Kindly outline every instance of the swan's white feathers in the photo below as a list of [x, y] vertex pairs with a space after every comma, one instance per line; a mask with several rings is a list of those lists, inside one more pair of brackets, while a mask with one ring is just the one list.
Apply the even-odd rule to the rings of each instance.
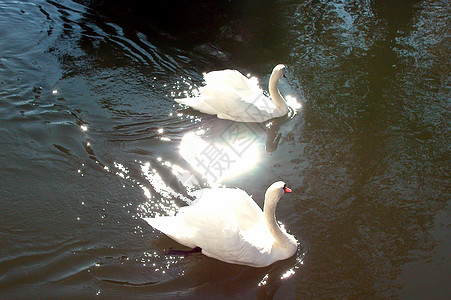
[[[174, 99], [179, 103], [193, 108], [194, 109], [207, 114], [215, 115], [219, 118], [245, 122], [263, 122], [270, 119], [284, 115], [286, 111], [277, 109], [273, 100], [264, 94], [258, 84], [258, 80], [254, 77], [250, 78], [246, 77], [236, 70], [224, 70], [220, 71], [215, 71], [204, 74], [205, 86], [199, 88], [200, 96], [191, 98]], [[283, 99], [279, 101], [285, 102]]]
[[[179, 212], [174, 216], [166, 216], [143, 219], [154, 227], [179, 243], [191, 248], [200, 247], [205, 255], [220, 260], [231, 263], [260, 267], [266, 266], [277, 260], [287, 258], [287, 253], [277, 248], [274, 238], [271, 234], [265, 222], [263, 211], [247, 193], [239, 189], [221, 188], [211, 188], [198, 191], [198, 197], [191, 205], [180, 208]], [[294, 244], [296, 242], [293, 236]]]
[[260, 122], [262, 118], [267, 118], [275, 110], [275, 104], [271, 99], [264, 95], [262, 91], [258, 89], [250, 93], [244, 89], [244, 91], [236, 89], [224, 84], [215, 83], [201, 87], [202, 100], [195, 104], [200, 111], [207, 112], [212, 112], [222, 119], [238, 119], [245, 122]]

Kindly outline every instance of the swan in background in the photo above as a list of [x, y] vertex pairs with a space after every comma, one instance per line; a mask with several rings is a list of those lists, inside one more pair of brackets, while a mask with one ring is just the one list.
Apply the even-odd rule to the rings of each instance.
[[179, 243], [194, 249], [185, 253], [201, 252], [207, 256], [229, 263], [245, 265], [256, 267], [265, 267], [277, 261], [286, 259], [294, 255], [297, 249], [297, 240], [278, 225], [275, 216], [276, 205], [282, 196], [291, 191], [284, 182], [279, 181], [272, 184], [266, 191], [263, 211], [245, 191], [239, 189], [225, 188], [200, 189], [200, 196], [191, 205], [184, 207], [174, 216], [163, 216], [152, 218], [143, 218], [146, 222]]
[[273, 70], [269, 80], [269, 90], [270, 98], [265, 95], [259, 86], [256, 78], [248, 78], [236, 70], [229, 70], [215, 71], [204, 74], [204, 78], [206, 85], [200, 88], [200, 96], [190, 98], [174, 99], [179, 103], [190, 107], [203, 113], [215, 115], [219, 118], [242, 122], [263, 122], [273, 118], [284, 116], [289, 112], [288, 105], [278, 89], [278, 82], [285, 72], [285, 65], [279, 64]]

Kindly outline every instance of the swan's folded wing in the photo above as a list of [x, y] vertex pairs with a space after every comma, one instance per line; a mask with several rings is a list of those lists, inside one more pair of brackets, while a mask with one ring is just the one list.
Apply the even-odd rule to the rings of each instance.
[[229, 114], [234, 115], [238, 114], [248, 107], [241, 94], [238, 93], [235, 89], [223, 84], [210, 84], [200, 88], [201, 97], [183, 98], [175, 99], [176, 102], [190, 107], [203, 113], [220, 116], [223, 115], [225, 119], [231, 119], [227, 117]]
[[192, 240], [195, 245], [200, 247], [205, 255], [225, 262], [255, 266], [262, 266], [271, 249], [271, 244], [266, 242], [267, 238], [260, 239], [253, 237], [249, 240], [249, 236], [253, 234], [251, 229], [248, 234], [242, 230], [236, 221], [234, 214], [230, 211], [224, 211], [219, 214], [212, 213], [208, 210], [204, 211], [196, 209], [195, 211], [187, 212], [185, 216], [184, 226], [200, 229], [193, 232]]
[[238, 94], [244, 97], [248, 96], [257, 92], [257, 91], [261, 91], [260, 87], [258, 86], [258, 82], [256, 78], [248, 78], [236, 70], [224, 70], [220, 71], [215, 71], [204, 74], [204, 79], [206, 83], [206, 86], [221, 86], [226, 87], [231, 90], [235, 90]]
[[216, 114], [218, 118], [227, 119], [244, 122], [261, 122], [270, 119], [275, 107], [275, 105], [271, 99], [265, 96], [261, 90], [258, 91], [252, 94], [243, 94], [236, 90], [225, 85], [221, 85], [209, 85], [205, 86], [200, 89], [202, 96], [203, 103], [199, 106], [205, 105], [211, 108], [212, 114]]
[[238, 189], [231, 189], [234, 195], [233, 200], [236, 203], [233, 203], [233, 212], [235, 216], [236, 221], [242, 232], [243, 231], [247, 231], [254, 227], [259, 225], [263, 219], [263, 214], [262, 210], [252, 198], [245, 191]]
[[202, 207], [211, 214], [223, 216], [227, 216], [227, 219], [221, 220], [223, 222], [236, 224], [240, 229], [245, 231], [250, 229], [262, 220], [263, 216], [262, 210], [252, 198], [243, 190], [235, 188], [209, 188], [200, 190], [198, 199], [195, 202], [192, 207], [196, 209], [198, 207]]

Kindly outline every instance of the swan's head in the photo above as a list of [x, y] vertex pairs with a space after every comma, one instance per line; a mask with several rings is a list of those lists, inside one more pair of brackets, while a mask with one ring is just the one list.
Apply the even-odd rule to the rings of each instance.
[[267, 190], [265, 194], [265, 201], [270, 201], [276, 203], [277, 203], [282, 196], [286, 193], [290, 193], [292, 191], [291, 189], [287, 187], [286, 183], [282, 181], [278, 181], [274, 183], [267, 189]]
[[285, 65], [281, 64], [279, 64], [275, 66], [272, 73], [273, 75], [278, 77], [279, 78], [283, 76], [284, 78], [285, 76], [285, 69], [286, 69]]

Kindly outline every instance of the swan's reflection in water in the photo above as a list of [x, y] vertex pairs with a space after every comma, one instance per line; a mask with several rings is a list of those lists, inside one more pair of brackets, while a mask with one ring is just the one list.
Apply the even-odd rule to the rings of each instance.
[[260, 161], [265, 159], [265, 152], [270, 153], [276, 151], [282, 138], [281, 127], [292, 119], [296, 111], [291, 111], [290, 116], [274, 119], [265, 123], [242, 123], [219, 119], [215, 117], [206, 118], [202, 127], [196, 131], [191, 131], [184, 134], [178, 146], [178, 152], [179, 156], [168, 159], [160, 156], [145, 162], [139, 162], [142, 182], [138, 185], [143, 189], [144, 194], [149, 200], [145, 209], [141, 207], [145, 218], [157, 214], [174, 214], [180, 206], [188, 204], [197, 197], [196, 191], [209, 186], [220, 186], [228, 180], [255, 171]]
[[180, 155], [199, 173], [203, 176], [208, 183], [212, 184], [221, 182], [224, 180], [238, 175], [253, 168], [259, 160], [260, 152], [258, 146], [255, 142], [258, 137], [251, 128], [239, 123], [232, 122], [218, 135], [211, 137], [204, 136], [203, 132], [199, 133], [190, 132], [185, 135], [182, 140], [180, 146]]
[[276, 151], [279, 145], [282, 135], [279, 131], [282, 124], [283, 124], [293, 117], [296, 111], [292, 109], [290, 116], [278, 118], [265, 123], [244, 123], [222, 120], [215, 117], [209, 119], [206, 123], [207, 130], [200, 130], [197, 132], [189, 132], [183, 136], [179, 149], [179, 153], [191, 166], [196, 171], [210, 184], [219, 183], [231, 178], [252, 170], [263, 156], [265, 150], [268, 154]]
[[279, 121], [274, 121], [270, 122], [265, 126], [269, 129], [266, 130], [266, 142], [265, 149], [267, 153], [271, 153], [277, 150], [282, 135], [279, 131], [281, 123], [280, 119]]
[[262, 279], [258, 284], [257, 299], [273, 299], [275, 294], [281, 285], [283, 280], [289, 280], [298, 270], [304, 264], [304, 260], [307, 252], [306, 248], [301, 244], [298, 254], [286, 260], [271, 265]]

